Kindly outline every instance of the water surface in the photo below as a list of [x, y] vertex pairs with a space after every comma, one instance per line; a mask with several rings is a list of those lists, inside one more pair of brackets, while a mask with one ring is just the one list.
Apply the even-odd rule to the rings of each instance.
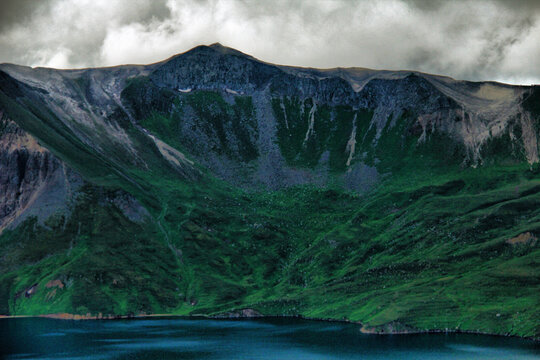
[[353, 324], [324, 322], [293, 319], [220, 320], [171, 318], [101, 321], [75, 321], [38, 318], [21, 318], [17, 319], [0, 319], [0, 353], [6, 359], [205, 359], [287, 360], [291, 359], [314, 360], [361, 359], [365, 360], [380, 359], [540, 359], [540, 345], [532, 341], [515, 338], [462, 334], [432, 334], [383, 336], [361, 334], [358, 326]]

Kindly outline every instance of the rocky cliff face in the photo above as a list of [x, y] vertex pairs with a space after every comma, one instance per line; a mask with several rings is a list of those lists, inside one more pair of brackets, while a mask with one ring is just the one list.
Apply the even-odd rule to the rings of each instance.
[[[14, 229], [28, 218], [35, 217], [40, 225], [44, 225], [45, 221], [53, 215], [68, 217], [81, 188], [85, 183], [84, 179], [61, 160], [44, 147], [32, 136], [23, 130], [14, 122], [0, 112], [0, 233], [5, 229]], [[125, 192], [120, 190], [103, 196], [103, 201], [112, 203], [120, 209], [128, 219], [137, 222], [144, 221], [149, 214], [134, 198]]]
[[[474, 83], [421, 73], [380, 71], [357, 69], [318, 70], [277, 66], [265, 63], [217, 44], [209, 47], [199, 47], [153, 67], [145, 81], [130, 83], [122, 93], [122, 98], [133, 117], [155, 132], [161, 131], [148, 120], [152, 116], [145, 110], [150, 109], [166, 119], [167, 135], [197, 160], [220, 177], [237, 184], [248, 186], [260, 184], [276, 188], [302, 183], [325, 184], [336, 176], [342, 184], [352, 189], [361, 189], [378, 178], [378, 174], [390, 171], [381, 164], [401, 158], [403, 153], [423, 147], [443, 164], [454, 162], [466, 167], [494, 161], [493, 152], [512, 161], [538, 162], [538, 120], [520, 105], [531, 92], [531, 88], [492, 83]], [[234, 113], [240, 99], [249, 99], [244, 104], [246, 114], [254, 114], [257, 124], [239, 115], [229, 119], [227, 115]], [[379, 141], [383, 135], [410, 148], [390, 154], [384, 141]], [[237, 149], [247, 149], [251, 156], [241, 156]], [[372, 179], [362, 184], [359, 179]], [[243, 129], [244, 135], [233, 129]]]
[[[21, 93], [17, 101], [40, 102], [62, 127], [66, 127], [74, 138], [117, 167], [127, 162], [142, 169], [150, 166], [144, 154], [149, 146], [184, 177], [197, 176], [189, 159], [195, 160], [219, 177], [237, 185], [276, 188], [302, 183], [326, 184], [337, 176], [339, 182], [352, 189], [360, 189], [373, 180], [361, 184], [356, 181], [366, 176], [374, 179], [382, 172], [391, 171], [382, 165], [395, 155], [387, 152], [379, 139], [390, 134], [413, 151], [421, 145], [444, 142], [447, 149], [439, 156], [444, 163], [450, 158], [464, 166], [476, 166], [492, 159], [493, 146], [506, 146], [496, 151], [512, 161], [538, 162], [538, 119], [521, 105], [531, 88], [492, 83], [474, 83], [414, 72], [377, 71], [357, 68], [322, 70], [285, 67], [265, 63], [232, 49], [215, 44], [199, 47], [154, 65], [68, 71], [36, 69], [5, 65], [0, 68], [10, 80], [3, 80]], [[12, 98], [15, 92], [5, 90]]]
[[[474, 83], [414, 72], [377, 71], [359, 68], [320, 70], [279, 66], [262, 62], [238, 51], [216, 44], [200, 47], [153, 65], [65, 71], [39, 68], [35, 69], [6, 64], [0, 65], [3, 121], [2, 145], [3, 182], [2, 227], [37, 199], [39, 191], [51, 196], [42, 200], [49, 212], [58, 210], [70, 195], [71, 187], [64, 164], [37, 143], [28, 131], [53, 148], [71, 164], [86, 162], [91, 166], [78, 166], [84, 177], [102, 178], [111, 174], [135, 184], [135, 180], [126, 175], [125, 167], [147, 170], [157, 163], [184, 178], [195, 179], [201, 174], [194, 164], [198, 163], [218, 177], [241, 187], [277, 189], [294, 185], [310, 183], [321, 186], [336, 182], [346, 189], [363, 192], [369, 189], [380, 180], [382, 174], [394, 172], [396, 162], [403, 166], [425, 156], [436, 165], [454, 163], [467, 167], [495, 161], [538, 162], [538, 115], [522, 104], [533, 92], [532, 88], [492, 83]], [[17, 124], [7, 120], [10, 116], [19, 120]]]
[[41, 223], [56, 212], [67, 213], [69, 204], [73, 199], [73, 195], [82, 183], [82, 179], [65, 166], [65, 164], [38, 143], [36, 139], [24, 131], [12, 121], [0, 116], [0, 171], [0, 231], [6, 228], [14, 228], [28, 217], [35, 216]]

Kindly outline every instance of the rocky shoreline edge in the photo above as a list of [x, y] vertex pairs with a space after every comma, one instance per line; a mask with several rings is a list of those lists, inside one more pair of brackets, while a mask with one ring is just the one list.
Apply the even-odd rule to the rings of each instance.
[[60, 313], [36, 315], [0, 315], [0, 319], [29, 318], [46, 318], [64, 320], [119, 320], [168, 317], [191, 318], [220, 319], [234, 319], [293, 318], [312, 321], [337, 322], [355, 324], [360, 326], [359, 331], [364, 334], [385, 336], [392, 335], [434, 334], [468, 334], [507, 337], [514, 337], [526, 340], [531, 340], [540, 343], [540, 337], [530, 336], [523, 336], [508, 334], [493, 333], [481, 331], [454, 329], [433, 329], [425, 330], [412, 327], [396, 322], [392, 322], [379, 327], [368, 327], [359, 322], [343, 319], [309, 317], [301, 315], [265, 315], [251, 308], [244, 309], [226, 312], [216, 315], [198, 314], [187, 315], [169, 314], [148, 314], [106, 315], [100, 314], [96, 315], [86, 314], [86, 315], [66, 313]]

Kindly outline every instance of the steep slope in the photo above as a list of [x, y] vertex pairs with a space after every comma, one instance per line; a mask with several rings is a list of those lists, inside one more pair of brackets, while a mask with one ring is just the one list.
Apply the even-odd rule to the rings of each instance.
[[378, 71], [358, 68], [324, 70], [286, 67], [265, 63], [238, 51], [216, 44], [198, 47], [157, 64], [76, 70], [34, 69], [6, 64], [0, 65], [0, 169], [1, 211], [0, 312], [7, 314], [35, 314], [65, 312], [101, 316], [144, 313], [223, 314], [250, 308], [264, 314], [286, 314], [360, 321], [367, 331], [464, 330], [539, 337], [540, 189], [538, 166], [538, 137], [540, 133], [539, 88], [458, 81], [444, 77], [408, 71]]
[[71, 200], [71, 193], [79, 187], [82, 180], [73, 174], [69, 174], [67, 168], [46, 149], [39, 145], [35, 138], [26, 133], [12, 121], [3, 118], [0, 122], [2, 130], [0, 134], [0, 160], [3, 170], [0, 182], [1, 201], [0, 208], [0, 229], [4, 230], [7, 226], [14, 227], [29, 217], [34, 216], [43, 221], [56, 212], [63, 212], [66, 206]]

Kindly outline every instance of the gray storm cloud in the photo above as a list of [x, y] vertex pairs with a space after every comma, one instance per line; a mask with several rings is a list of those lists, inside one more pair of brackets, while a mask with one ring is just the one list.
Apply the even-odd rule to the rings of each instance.
[[458, 79], [477, 80], [491, 80], [522, 84], [540, 83], [540, 1], [530, 0], [505, 1], [501, 0], [455, 1], [423, 0], [384, 0], [380, 1], [316, 0], [297, 1], [199, 0], [1, 0], [0, 5], [0, 62], [9, 62], [33, 66], [45, 66], [63, 68], [105, 66], [129, 63], [149, 63], [158, 61], [197, 45], [218, 42], [250, 54], [265, 61], [282, 64], [325, 68], [358, 66], [379, 69], [407, 69], [447, 75]]

